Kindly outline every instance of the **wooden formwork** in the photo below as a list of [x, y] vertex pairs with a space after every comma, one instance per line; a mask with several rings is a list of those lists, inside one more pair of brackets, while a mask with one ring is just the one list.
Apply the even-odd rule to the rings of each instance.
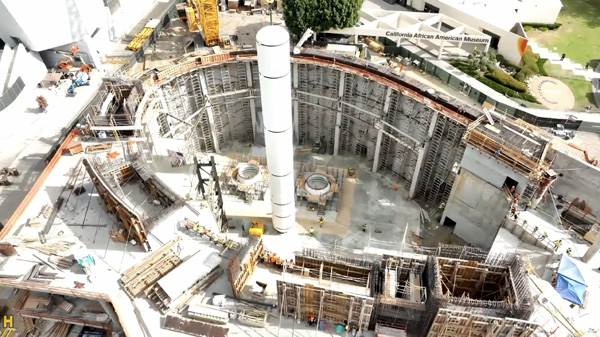
[[306, 320], [312, 315], [320, 321], [325, 321], [330, 327], [347, 321], [350, 326], [359, 330], [366, 330], [368, 326], [373, 309], [374, 301], [372, 297], [357, 295], [334, 290], [309, 284], [301, 284], [277, 280], [277, 290], [278, 304], [281, 311], [282, 315], [299, 319]]
[[310, 277], [328, 279], [339, 280], [347, 282], [355, 283], [362, 287], [368, 287], [370, 282], [371, 272], [370, 268], [355, 266], [329, 261], [325, 259], [319, 259], [302, 255], [295, 255], [295, 265], [302, 268], [300, 270], [308, 270]]
[[[136, 241], [136, 244], [144, 247], [147, 251], [151, 251], [147, 238], [145, 226], [144, 227], [142, 216], [138, 214], [135, 210], [121, 200], [111, 189], [102, 176], [85, 157], [82, 162], [99, 195], [103, 201], [104, 207], [107, 212], [115, 215], [117, 219], [121, 221], [128, 232], [128, 237]], [[117, 169], [125, 175], [133, 174], [131, 166], [125, 165]]]
[[260, 257], [264, 252], [264, 248], [262, 238], [252, 237], [249, 244], [245, 248], [240, 250], [240, 253], [231, 259], [228, 265], [228, 277], [235, 297], [237, 298], [241, 296], [248, 280], [254, 272], [259, 262]]
[[142, 294], [142, 292], [152, 285], [162, 277], [179, 265], [182, 261], [177, 252], [173, 250], [181, 242], [182, 238], [178, 236], [161, 247], [143, 260], [124, 272], [120, 281], [125, 291], [132, 299]]
[[442, 258], [437, 258], [440, 285], [442, 293], [446, 296], [456, 297], [459, 298], [465, 296], [471, 300], [496, 301], [514, 303], [515, 299], [515, 294], [510, 271], [507, 266], [498, 266], [490, 265], [475, 261], [470, 261]]
[[537, 323], [509, 318], [503, 318], [472, 314], [473, 313], [444, 309], [439, 310], [426, 337], [454, 337], [459, 336], [482, 337], [507, 337], [511, 336], [528, 337], [533, 336], [539, 326]]
[[[522, 154], [512, 149], [507, 147], [493, 139], [476, 130], [472, 130], [468, 134], [466, 138], [467, 143], [477, 148], [491, 156], [494, 156], [511, 168], [522, 173], [527, 176], [531, 174], [536, 175], [540, 172], [539, 168], [541, 167], [539, 164], [533, 161]], [[495, 153], [500, 149], [500, 153], [496, 156]]]

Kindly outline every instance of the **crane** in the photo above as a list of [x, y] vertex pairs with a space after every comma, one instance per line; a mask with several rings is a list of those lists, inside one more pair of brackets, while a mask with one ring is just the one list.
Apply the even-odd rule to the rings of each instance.
[[314, 33], [314, 32], [312, 29], [308, 28], [304, 33], [298, 42], [295, 46], [293, 50], [294, 55], [295, 54], [299, 54], [302, 46]]

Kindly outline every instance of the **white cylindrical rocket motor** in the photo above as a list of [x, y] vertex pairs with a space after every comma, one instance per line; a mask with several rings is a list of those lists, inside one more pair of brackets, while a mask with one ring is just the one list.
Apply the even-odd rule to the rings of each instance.
[[268, 169], [269, 169], [269, 182], [272, 212], [273, 227], [280, 232], [286, 232], [294, 226], [295, 222], [293, 143], [293, 135], [291, 93], [290, 54], [289, 35], [286, 29], [280, 26], [265, 26], [256, 35], [263, 121]]

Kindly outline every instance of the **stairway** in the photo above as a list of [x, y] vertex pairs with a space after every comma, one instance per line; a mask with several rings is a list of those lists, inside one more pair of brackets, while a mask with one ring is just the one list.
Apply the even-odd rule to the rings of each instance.
[[546, 48], [540, 46], [536, 43], [528, 42], [528, 46], [530, 46], [533, 52], [539, 54], [541, 58], [547, 58], [551, 64], [558, 64], [565, 70], [571, 70], [574, 75], [581, 76], [585, 77], [586, 80], [590, 80], [596, 78], [600, 78], [600, 73], [596, 72], [592, 69], [585, 70], [583, 66], [579, 63], [575, 63], [568, 58], [566, 58], [562, 61], [560, 61], [561, 55], [560, 53], [552, 52]]

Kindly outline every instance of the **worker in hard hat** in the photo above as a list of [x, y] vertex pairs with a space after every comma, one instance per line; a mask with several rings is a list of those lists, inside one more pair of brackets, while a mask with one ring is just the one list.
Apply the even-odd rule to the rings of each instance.
[[321, 217], [319, 218], [319, 222], [321, 229], [323, 226], [324, 221], [323, 217]]
[[562, 244], [562, 240], [556, 240], [555, 242], [554, 240], [555, 248], [554, 250], [557, 251], [558, 249]]
[[313, 237], [314, 233], [314, 229], [311, 225], [311, 227], [309, 231], [311, 237]]
[[365, 232], [366, 232], [367, 228], [367, 224], [366, 223], [362, 225], [362, 231]]
[[571, 256], [572, 252], [572, 250], [573, 249], [569, 248], [566, 250], [566, 254], [569, 256]]

